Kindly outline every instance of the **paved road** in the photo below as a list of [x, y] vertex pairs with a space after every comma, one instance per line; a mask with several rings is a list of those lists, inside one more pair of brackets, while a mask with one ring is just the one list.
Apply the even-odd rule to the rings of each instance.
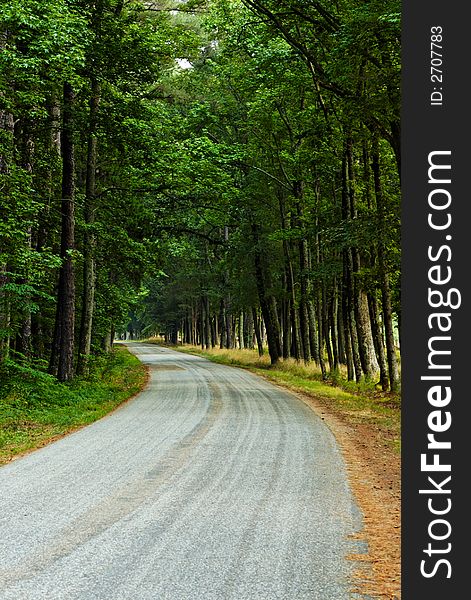
[[361, 516], [352, 499], [341, 458], [332, 434], [318, 417], [299, 400], [251, 374], [155, 346], [134, 343], [129, 346], [152, 370], [150, 386], [132, 401], [104, 419], [49, 446], [0, 469], [0, 599], [7, 600], [341, 600], [349, 598], [349, 576], [355, 566], [344, 558], [348, 553], [358, 551], [346, 538], [360, 528]]

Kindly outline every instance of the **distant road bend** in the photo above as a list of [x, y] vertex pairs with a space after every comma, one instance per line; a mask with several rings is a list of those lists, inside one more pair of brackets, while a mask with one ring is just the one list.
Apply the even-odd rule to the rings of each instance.
[[362, 517], [353, 501], [341, 457], [331, 432], [307, 406], [291, 395], [245, 371], [208, 362], [202, 358], [143, 343], [131, 343], [128, 347], [152, 368], [149, 388], [106, 418], [0, 469], [0, 600], [342, 600], [352, 598], [350, 576], [356, 565], [345, 558], [349, 553], [360, 551], [348, 537], [360, 529]]

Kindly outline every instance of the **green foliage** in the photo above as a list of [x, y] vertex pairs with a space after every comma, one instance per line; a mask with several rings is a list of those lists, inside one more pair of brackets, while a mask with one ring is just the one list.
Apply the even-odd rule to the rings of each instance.
[[85, 311], [88, 265], [94, 268], [93, 352], [99, 352], [115, 330], [139, 332], [176, 331], [189, 316], [200, 328], [207, 312], [215, 330], [225, 318], [232, 328], [240, 311], [253, 316], [268, 297], [280, 321], [293, 318], [293, 310], [311, 314], [311, 346], [322, 319], [334, 320], [332, 311], [365, 290], [385, 312], [384, 288], [389, 285], [395, 316], [400, 314], [399, 287], [399, 9], [397, 3], [345, 1], [332, 5], [291, 0], [221, 0], [181, 2], [178, 12], [169, 0], [154, 6], [137, 0], [123, 3], [113, 0], [12, 0], [0, 8], [0, 30], [5, 32], [0, 62], [0, 308], [0, 361], [10, 349], [23, 351], [31, 360], [48, 358], [54, 331], [54, 306], [60, 261], [61, 201], [61, 157], [58, 143], [62, 112], [61, 86], [66, 80], [74, 87], [75, 211], [76, 247], [68, 252], [74, 266], [78, 330]]

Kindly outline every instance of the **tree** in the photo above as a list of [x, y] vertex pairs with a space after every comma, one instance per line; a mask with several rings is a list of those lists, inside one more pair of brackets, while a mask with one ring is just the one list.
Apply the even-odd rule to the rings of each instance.
[[0, 10], [2, 57], [0, 77], [0, 172], [5, 218], [0, 230], [0, 357], [12, 356], [24, 361], [50, 358], [50, 370], [63, 380], [87, 374], [90, 355], [110, 349], [115, 331], [163, 332], [169, 340], [229, 348], [267, 347], [272, 363], [291, 358], [317, 363], [325, 379], [344, 369], [349, 379], [378, 379], [384, 389], [399, 389], [395, 334], [399, 313], [399, 37], [397, 7], [378, 2], [307, 3], [295, 0], [219, 0], [156, 4], [110, 0], [13, 0]]

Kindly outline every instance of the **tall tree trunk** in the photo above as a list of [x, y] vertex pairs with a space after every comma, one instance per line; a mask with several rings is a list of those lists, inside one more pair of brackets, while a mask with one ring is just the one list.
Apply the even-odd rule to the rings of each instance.
[[336, 280], [334, 280], [333, 291], [332, 297], [329, 308], [329, 319], [330, 333], [332, 341], [333, 361], [333, 366], [335, 372], [339, 369], [339, 349], [337, 329], [337, 321], [338, 323], [337, 315], [338, 309], [337, 286]]
[[[310, 347], [313, 360], [321, 365], [321, 371], [323, 368], [322, 362], [323, 358], [322, 350], [319, 344], [318, 330], [322, 324], [318, 319], [316, 324], [316, 312], [312, 298], [316, 298], [317, 294], [313, 292], [313, 286], [310, 274], [308, 282], [308, 311], [309, 325]], [[309, 272], [312, 272], [313, 252], [316, 265], [320, 265], [321, 253], [321, 239], [319, 231], [319, 214], [318, 209], [320, 198], [320, 190], [319, 181], [315, 182], [315, 191], [316, 205], [314, 213], [315, 219], [315, 228], [316, 232], [315, 239], [315, 246], [312, 250], [307, 246], [308, 254], [308, 264]]]
[[226, 329], [225, 307], [225, 303], [222, 297], [220, 301], [219, 315], [220, 337], [220, 341], [219, 346], [221, 350], [225, 347]]
[[[223, 276], [224, 289], [223, 304], [223, 309], [224, 319], [222, 324], [221, 322], [221, 344], [224, 338], [224, 346], [227, 350], [233, 347], [233, 339], [231, 323], [231, 300], [230, 295], [227, 291], [229, 288], [229, 271], [226, 269]], [[223, 235], [225, 244], [227, 245], [229, 241], [229, 230], [228, 226], [224, 226]]]
[[385, 207], [380, 174], [380, 162], [378, 142], [374, 140], [372, 152], [372, 165], [374, 184], [376, 202], [379, 219], [378, 261], [379, 269], [382, 303], [385, 333], [390, 389], [393, 393], [399, 391], [400, 383], [394, 338], [394, 329], [392, 303], [388, 272], [387, 268], [384, 243], [384, 239], [386, 223]]
[[266, 279], [269, 275], [268, 272], [264, 272], [258, 227], [254, 221], [251, 225], [254, 245], [253, 253], [254, 257], [256, 282], [262, 314], [265, 324], [268, 346], [271, 362], [271, 364], [276, 364], [281, 356], [281, 350], [279, 324], [275, 299], [271, 292], [266, 291], [268, 287]]
[[383, 391], [387, 391], [389, 387], [388, 371], [383, 344], [383, 337], [380, 325], [378, 321], [378, 312], [377, 301], [375, 297], [371, 295], [368, 295], [368, 300], [373, 334], [373, 338], [375, 345], [375, 349], [380, 371], [380, 384]]
[[[48, 127], [46, 140], [48, 164], [45, 171], [44, 184], [46, 194], [45, 201], [40, 214], [35, 235], [35, 248], [40, 253], [47, 245], [51, 235], [49, 222], [50, 212], [54, 209], [56, 197], [54, 182], [54, 165], [61, 156], [60, 136], [61, 132], [61, 105], [59, 89], [55, 85], [47, 99]], [[51, 352], [51, 345], [54, 338], [54, 325], [40, 311], [32, 314], [32, 326], [33, 344], [37, 356], [43, 357]]]
[[322, 377], [324, 380], [327, 379], [327, 374], [325, 366], [324, 355], [324, 339], [322, 323], [322, 291], [318, 289], [317, 294], [317, 322], [318, 324], [317, 331], [318, 355], [318, 362], [321, 369]]
[[186, 343], [189, 344], [193, 344], [192, 322], [192, 311], [189, 309], [187, 313], [186, 324]]
[[225, 348], [230, 350], [233, 346], [232, 323], [231, 324], [232, 318], [230, 308], [230, 298], [226, 297], [224, 300], [225, 309], [224, 311], [225, 319], [224, 317], [225, 341]]
[[89, 115], [89, 127], [87, 147], [86, 193], [84, 211], [85, 223], [82, 307], [80, 331], [78, 366], [78, 374], [85, 374], [88, 370], [88, 360], [91, 350], [96, 280], [95, 250], [96, 240], [92, 229], [95, 219], [97, 152], [97, 120], [101, 94], [101, 85], [94, 77], [92, 81]]
[[367, 294], [364, 290], [356, 288], [355, 316], [359, 341], [359, 345], [360, 357], [363, 371], [367, 379], [371, 380], [375, 378], [379, 370], [379, 366], [377, 361], [372, 331], [371, 321]]
[[355, 371], [351, 338], [350, 333], [348, 302], [345, 278], [344, 279], [344, 288], [342, 294], [342, 303], [343, 331], [345, 347], [345, 352], [347, 368], [347, 375], [348, 381], [353, 381], [355, 378]]
[[259, 317], [257, 311], [255, 307], [252, 308], [252, 313], [254, 326], [254, 330], [257, 344], [258, 352], [259, 356], [263, 356], [264, 352], [263, 342], [261, 332], [261, 326]]
[[74, 170], [75, 164], [73, 135], [74, 119], [73, 114], [75, 95], [70, 83], [65, 83], [63, 92], [63, 125], [61, 137], [61, 146], [63, 163], [62, 172], [62, 210], [61, 245], [60, 255], [62, 260], [59, 277], [54, 339], [49, 370], [56, 375], [59, 381], [70, 381], [73, 377], [74, 333], [75, 311], [75, 283], [73, 259], [72, 255], [75, 245], [75, 238], [74, 201], [75, 197], [74, 182]]
[[292, 331], [290, 303], [290, 298], [288, 297], [283, 299], [282, 309], [283, 319], [282, 330], [283, 334], [282, 337], [283, 339], [282, 344], [283, 358], [286, 359], [290, 357], [292, 346]]
[[[358, 342], [358, 348], [361, 364], [361, 368], [367, 379], [374, 379], [379, 369], [375, 353], [368, 304], [367, 295], [358, 277], [361, 267], [361, 261], [360, 250], [353, 245], [350, 249], [351, 255], [352, 299]], [[355, 186], [355, 180], [353, 162], [353, 141], [348, 137], [346, 146], [347, 166], [347, 180], [349, 203], [349, 218], [354, 220], [357, 216]]]
[[254, 333], [254, 328], [253, 315], [251, 311], [245, 311], [244, 314], [245, 315], [244, 322], [244, 343], [246, 348], [253, 349], [254, 347], [254, 343], [253, 339]]
[[199, 342], [201, 346], [201, 349], [204, 350], [205, 348], [205, 340], [206, 342], [205, 333], [205, 329], [204, 306], [204, 302], [202, 297], [200, 297], [199, 304]]
[[307, 258], [306, 254], [305, 241], [303, 240], [299, 244], [300, 254], [300, 279], [301, 283], [300, 312], [300, 329], [302, 345], [302, 354], [304, 362], [308, 363], [311, 359], [311, 347], [309, 333], [309, 310], [307, 293], [308, 295], [307, 274]]
[[344, 320], [343, 311], [343, 294], [342, 289], [340, 289], [337, 282], [337, 292], [338, 296], [337, 305], [337, 336], [338, 342], [339, 360], [340, 364], [347, 364], [346, 350], [345, 337]]
[[[288, 240], [283, 238], [283, 249], [285, 272], [288, 310], [285, 316], [285, 328], [283, 350], [284, 359], [291, 354], [297, 361], [301, 359], [299, 314], [296, 308], [296, 302], [295, 287], [293, 265], [291, 257], [290, 246]], [[279, 194], [279, 203], [282, 227], [285, 232], [288, 228], [288, 225], [283, 195]]]
[[206, 294], [203, 299], [204, 315], [204, 319], [205, 343], [206, 349], [209, 349], [211, 344], [211, 333], [210, 312], [209, 298]]
[[[346, 338], [349, 338], [349, 351], [351, 348], [351, 353], [357, 382], [361, 379], [362, 373], [361, 361], [358, 346], [358, 336], [355, 319], [355, 312], [354, 303], [355, 293], [353, 277], [353, 264], [352, 247], [350, 246], [343, 250], [344, 280], [345, 297], [346, 301], [345, 307], [346, 311], [344, 315], [346, 319]], [[351, 220], [354, 209], [353, 199], [349, 189], [349, 181], [348, 177], [349, 163], [348, 140], [342, 161], [342, 219], [347, 222]]]
[[330, 302], [328, 302], [326, 289], [325, 283], [322, 287], [322, 324], [325, 346], [326, 347], [329, 366], [329, 370], [331, 373], [334, 369], [334, 364], [333, 355], [330, 337], [329, 318], [329, 308]]
[[[310, 336], [310, 323], [309, 319], [310, 315], [310, 282], [309, 267], [308, 244], [307, 240], [304, 236], [298, 243], [299, 251], [300, 287], [300, 330], [302, 346], [302, 354], [304, 362], [309, 362], [312, 357], [312, 352]], [[301, 188], [297, 195], [297, 211], [298, 221], [302, 223], [303, 211], [301, 204]]]
[[359, 350], [358, 343], [358, 335], [354, 315], [354, 311], [352, 301], [349, 297], [348, 321], [349, 333], [351, 340], [351, 345], [352, 351], [353, 361], [355, 372], [355, 378], [358, 383], [361, 380], [363, 375]]
[[217, 319], [214, 315], [211, 318], [210, 328], [211, 332], [211, 348], [215, 348], [217, 344], [217, 334], [218, 336], [217, 327]]
[[108, 353], [111, 351], [113, 344], [115, 332], [114, 326], [112, 325], [111, 325], [108, 332], [105, 335], [102, 342], [102, 347], [104, 352]]

